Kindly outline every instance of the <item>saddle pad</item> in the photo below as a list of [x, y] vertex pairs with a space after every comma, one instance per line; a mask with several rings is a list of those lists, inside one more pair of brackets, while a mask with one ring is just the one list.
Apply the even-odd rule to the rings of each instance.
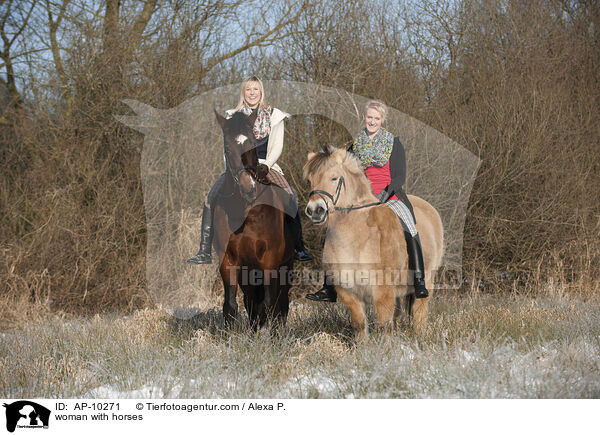
[[281, 188], [286, 191], [289, 195], [294, 196], [294, 193], [291, 188], [289, 184], [282, 174], [276, 170], [271, 169], [267, 175], [267, 179], [273, 184]]

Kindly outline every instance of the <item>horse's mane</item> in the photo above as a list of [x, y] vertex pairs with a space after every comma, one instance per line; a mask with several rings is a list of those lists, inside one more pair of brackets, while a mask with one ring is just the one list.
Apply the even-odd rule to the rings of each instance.
[[317, 173], [329, 162], [329, 166], [333, 166], [333, 162], [329, 160], [332, 155], [337, 149], [331, 146], [327, 145], [322, 145], [322, 149], [316, 153], [313, 154], [309, 160], [305, 165], [303, 169], [303, 173], [305, 180], [313, 176]]
[[229, 119], [228, 117], [228, 121], [233, 125], [237, 127], [248, 123], [248, 116], [243, 113], [244, 112], [237, 112], [233, 113]]
[[360, 161], [354, 154], [346, 151], [345, 157], [342, 162], [342, 165], [346, 171], [352, 175], [347, 181], [349, 188], [353, 190], [357, 201], [371, 201], [374, 197], [369, 179], [367, 177]]
[[[356, 199], [362, 201], [374, 198], [369, 181], [365, 174], [359, 159], [351, 153], [343, 149], [339, 149], [331, 146], [323, 146], [319, 152], [313, 154], [304, 167], [304, 178], [308, 179], [330, 167], [341, 164], [344, 170], [353, 176], [346, 179], [346, 183], [351, 187], [357, 197]], [[339, 159], [335, 157], [343, 153], [343, 158]]]
[[247, 130], [250, 126], [248, 118], [244, 113], [240, 112], [235, 112], [232, 116], [228, 118], [226, 122], [227, 130], [227, 134], [236, 134], [243, 131]]

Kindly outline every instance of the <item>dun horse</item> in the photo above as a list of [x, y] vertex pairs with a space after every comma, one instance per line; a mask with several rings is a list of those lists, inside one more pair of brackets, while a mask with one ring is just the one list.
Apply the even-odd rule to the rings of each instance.
[[294, 258], [293, 230], [291, 222], [284, 211], [287, 198], [283, 189], [257, 179], [257, 167], [258, 163], [253, 130], [256, 114], [247, 117], [238, 111], [228, 120], [216, 113], [218, 122], [223, 130], [226, 167], [226, 177], [214, 210], [215, 233], [214, 242], [216, 250], [221, 258], [220, 273], [224, 286], [224, 298], [223, 313], [226, 323], [230, 324], [237, 318], [238, 308], [236, 297], [238, 287], [242, 289], [244, 302], [251, 323], [254, 328], [264, 325], [268, 317], [285, 323], [289, 307], [289, 285], [286, 273], [292, 269]]
[[[399, 317], [403, 298], [405, 307], [415, 326], [421, 327], [427, 318], [429, 298], [415, 300], [413, 288], [408, 285], [408, 266], [406, 246], [402, 225], [395, 213], [386, 205], [380, 204], [372, 193], [369, 181], [365, 175], [359, 161], [344, 149], [329, 147], [318, 153], [308, 153], [308, 163], [304, 166], [304, 176], [310, 181], [312, 189], [306, 211], [313, 223], [321, 225], [328, 221], [326, 238], [323, 253], [323, 268], [337, 280], [334, 284], [338, 294], [350, 313], [353, 328], [358, 338], [364, 338], [368, 333], [365, 311], [365, 303], [374, 302], [377, 326], [391, 328], [394, 320]], [[423, 249], [427, 289], [433, 290], [433, 274], [440, 266], [443, 253], [443, 227], [439, 214], [429, 203], [420, 198], [408, 195], [414, 210]]]

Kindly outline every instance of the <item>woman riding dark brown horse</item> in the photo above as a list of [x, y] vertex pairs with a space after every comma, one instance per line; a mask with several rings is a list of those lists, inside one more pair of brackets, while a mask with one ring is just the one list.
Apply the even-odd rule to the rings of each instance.
[[271, 183], [257, 170], [258, 162], [253, 126], [256, 120], [256, 113], [247, 116], [237, 111], [229, 120], [217, 114], [217, 119], [223, 130], [226, 167], [226, 173], [223, 187], [215, 200], [214, 217], [214, 242], [216, 250], [221, 258], [220, 271], [225, 291], [223, 311], [227, 325], [236, 319], [238, 311], [236, 296], [238, 284], [244, 295], [244, 303], [253, 328], [261, 327], [269, 317], [285, 323], [289, 306], [288, 292], [290, 288], [288, 274], [293, 267], [295, 236], [293, 218], [288, 215], [296, 211], [290, 211], [289, 195], [281, 188]]
[[[290, 115], [267, 104], [263, 83], [257, 76], [245, 78], [241, 84], [238, 105], [233, 109], [226, 111], [227, 119], [237, 112], [241, 112], [247, 116], [254, 115], [255, 123], [251, 132], [253, 139], [255, 139], [258, 158], [258, 165], [257, 170], [259, 175], [267, 178], [270, 182], [283, 188], [289, 195], [290, 206], [295, 208], [297, 212], [293, 215], [295, 228], [295, 249], [296, 259], [300, 261], [311, 261], [312, 257], [304, 245], [300, 215], [298, 211], [297, 195], [284, 176], [283, 172], [277, 164], [277, 160], [282, 154], [284, 142], [284, 121]], [[186, 261], [190, 264], [208, 264], [212, 262], [211, 252], [213, 233], [213, 203], [223, 184], [225, 172], [223, 173], [214, 184], [207, 195], [202, 215], [201, 236], [198, 253]]]

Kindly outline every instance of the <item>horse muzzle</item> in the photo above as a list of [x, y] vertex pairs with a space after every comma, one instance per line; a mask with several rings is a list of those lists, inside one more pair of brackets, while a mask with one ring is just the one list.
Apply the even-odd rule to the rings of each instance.
[[306, 215], [310, 218], [313, 223], [317, 225], [322, 225], [326, 222], [328, 215], [328, 210], [327, 205], [323, 199], [319, 198], [320, 199], [309, 201], [305, 210]]

